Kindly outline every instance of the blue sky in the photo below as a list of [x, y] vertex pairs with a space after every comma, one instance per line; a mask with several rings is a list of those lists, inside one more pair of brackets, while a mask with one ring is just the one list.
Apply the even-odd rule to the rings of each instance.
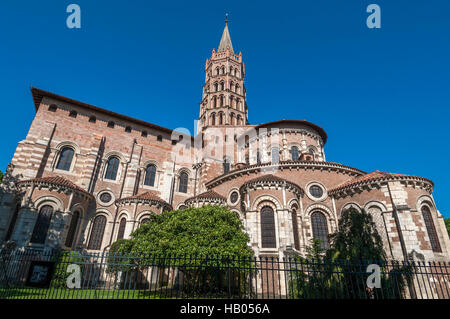
[[[218, 45], [224, 24], [224, 13], [229, 12], [229, 27], [235, 51], [242, 51], [246, 66], [250, 124], [282, 119], [306, 119], [323, 127], [329, 135], [326, 151], [327, 160], [341, 163], [368, 171], [376, 170], [417, 175], [432, 179], [435, 183], [434, 195], [439, 209], [446, 217], [450, 217], [450, 182], [448, 132], [450, 92], [450, 1], [443, 0], [413, 1], [348, 0], [344, 1], [189, 1], [20, 1], [2, 0], [0, 4], [0, 84], [3, 136], [1, 140], [0, 169], [4, 169], [11, 159], [18, 141], [24, 139], [34, 115], [34, 107], [29, 89], [31, 85], [169, 128], [186, 127], [193, 131], [193, 121], [198, 115], [205, 60]], [[79, 4], [82, 11], [82, 29], [73, 30], [66, 28], [66, 7], [71, 3]], [[366, 8], [371, 2], [381, 6], [382, 29], [367, 29], [365, 22], [367, 17]]]

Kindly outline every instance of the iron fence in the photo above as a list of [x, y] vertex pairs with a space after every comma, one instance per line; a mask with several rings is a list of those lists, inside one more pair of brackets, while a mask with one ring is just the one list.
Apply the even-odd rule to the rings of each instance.
[[[0, 299], [112, 299], [205, 298], [324, 299], [450, 299], [450, 262], [440, 262], [362, 261], [358, 263], [339, 261], [308, 260], [300, 257], [255, 257], [221, 256], [130, 254], [71, 252], [47, 252], [27, 250], [0, 253]], [[372, 277], [375, 287], [368, 285], [368, 278], [372, 273], [366, 269], [369, 264], [379, 265], [379, 276]], [[378, 284], [374, 278], [378, 278]]]

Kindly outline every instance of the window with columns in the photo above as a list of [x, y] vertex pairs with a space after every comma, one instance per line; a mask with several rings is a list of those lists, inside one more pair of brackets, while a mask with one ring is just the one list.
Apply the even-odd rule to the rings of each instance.
[[46, 206], [41, 207], [39, 211], [38, 215], [33, 231], [30, 242], [37, 244], [45, 244], [45, 242], [50, 225], [52, 216], [54, 211], [52, 206], [48, 205], [44, 205]]
[[119, 226], [117, 238], [117, 240], [123, 239], [124, 237], [126, 225], [126, 219], [124, 216], [120, 221]]
[[264, 206], [261, 210], [260, 216], [261, 220], [261, 248], [276, 248], [276, 238], [275, 223], [274, 212], [271, 206]]
[[101, 248], [102, 243], [105, 229], [107, 220], [105, 216], [101, 215], [97, 215], [94, 220], [91, 231], [90, 239], [88, 245], [88, 249], [95, 250], [100, 250]]
[[61, 150], [58, 162], [56, 168], [61, 170], [70, 171], [71, 166], [74, 154], [74, 150], [70, 147], [65, 147]]
[[293, 234], [294, 240], [294, 247], [296, 250], [300, 250], [299, 233], [298, 223], [297, 218], [297, 207], [293, 207], [292, 210], [291, 217], [292, 215]]
[[440, 252], [442, 251], [440, 245], [438, 237], [433, 220], [431, 212], [428, 206], [423, 206], [421, 210], [422, 210], [422, 213], [424, 221], [430, 241], [433, 252]]
[[297, 146], [292, 146], [291, 149], [291, 158], [294, 162], [295, 161], [299, 160], [299, 150]]
[[187, 193], [188, 179], [188, 174], [186, 172], [182, 172], [180, 175], [179, 180], [179, 192], [186, 193]]
[[318, 211], [311, 213], [311, 222], [312, 226], [313, 238], [316, 239], [320, 240], [320, 244], [323, 249], [328, 249], [330, 248], [329, 244], [328, 233], [328, 226], [326, 217], [322, 212]]
[[118, 172], [119, 165], [120, 161], [118, 157], [113, 156], [109, 158], [107, 163], [105, 175], [105, 179], [112, 180], [116, 180]]
[[145, 174], [144, 185], [151, 186], [155, 186], [156, 172], [156, 166], [152, 164], [151, 164], [146, 167]]

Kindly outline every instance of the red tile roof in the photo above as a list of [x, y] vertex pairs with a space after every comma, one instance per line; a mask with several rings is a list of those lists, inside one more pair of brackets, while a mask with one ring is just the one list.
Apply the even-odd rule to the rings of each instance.
[[226, 201], [226, 198], [223, 196], [212, 190], [210, 190], [195, 196], [188, 199], [186, 200], [201, 199], [219, 199], [225, 201]]
[[360, 185], [370, 181], [383, 180], [407, 179], [418, 179], [429, 183], [432, 185], [434, 185], [431, 180], [425, 178], [412, 175], [408, 175], [393, 173], [382, 172], [377, 170], [367, 174], [355, 178], [345, 182], [331, 189], [330, 188], [330, 192], [336, 191], [348, 187]]
[[157, 195], [153, 192], [149, 191], [143, 193], [131, 196], [118, 199], [117, 202], [121, 201], [132, 200], [136, 199], [137, 200], [141, 200], [156, 201], [169, 205], [167, 202], [162, 199]]
[[248, 181], [243, 184], [243, 188], [246, 185], [258, 183], [268, 183], [273, 182], [286, 183], [291, 185], [296, 188], [301, 192], [303, 192], [302, 188], [298, 185], [295, 183], [282, 178], [271, 174], [266, 174], [255, 178]]
[[71, 181], [63, 177], [59, 176], [50, 176], [48, 177], [44, 177], [36, 178], [29, 180], [21, 181], [17, 184], [26, 183], [33, 183], [51, 185], [56, 185], [65, 187], [70, 189], [79, 191], [92, 197], [94, 196], [82, 188], [78, 186]]

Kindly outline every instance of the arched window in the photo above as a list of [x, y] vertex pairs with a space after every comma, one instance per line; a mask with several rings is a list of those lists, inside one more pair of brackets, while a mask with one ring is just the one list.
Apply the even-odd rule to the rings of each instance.
[[241, 125], [242, 121], [242, 119], [240, 115], [237, 115], [237, 121], [236, 119], [237, 124], [236, 122], [237, 125]]
[[224, 105], [224, 97], [222, 94], [220, 97], [220, 107], [223, 107]]
[[146, 167], [146, 171], [145, 175], [144, 184], [148, 186], [154, 186], [155, 184], [156, 170], [156, 166], [152, 164], [151, 164]]
[[224, 82], [221, 82], [220, 85], [220, 89], [223, 91], [225, 89], [225, 85]]
[[142, 218], [140, 222], [140, 225], [142, 225], [150, 221], [150, 218], [147, 216], [146, 216]]
[[117, 240], [123, 239], [124, 237], [125, 230], [126, 226], [126, 219], [124, 216], [120, 221], [119, 226], [117, 238]]
[[299, 158], [299, 151], [298, 147], [294, 146], [292, 146], [291, 149], [291, 158], [293, 161], [297, 161]]
[[187, 193], [188, 179], [188, 174], [184, 172], [183, 171], [180, 175], [179, 180], [179, 192], [186, 193]]
[[217, 106], [217, 98], [215, 95], [213, 98], [213, 108], [216, 108]]
[[235, 87], [235, 92], [239, 94], [240, 94], [240, 87], [237, 83]]
[[62, 170], [69, 171], [71, 167], [71, 165], [73, 158], [74, 154], [74, 150], [72, 148], [68, 147], [65, 147], [61, 150], [58, 162], [56, 168]]
[[40, 244], [44, 244], [47, 236], [47, 234], [50, 224], [53, 213], [53, 207], [48, 205], [44, 205], [40, 210], [33, 231], [30, 242], [33, 243]]
[[219, 125], [223, 125], [223, 113], [219, 113]]
[[213, 125], [214, 127], [215, 123], [215, 113], [212, 113], [211, 116], [211, 125]]
[[112, 180], [116, 180], [119, 166], [119, 162], [120, 162], [118, 158], [114, 156], [115, 157], [110, 157], [107, 163], [107, 166], [105, 175], [105, 179]]
[[275, 222], [274, 217], [274, 213], [273, 209], [269, 206], [264, 206], [261, 210], [261, 248], [276, 248]]
[[309, 152], [312, 156], [313, 160], [315, 159], [315, 153], [313, 149], [311, 148], [310, 147]]
[[223, 161], [224, 174], [227, 174], [230, 170], [230, 160], [229, 162], [228, 158], [225, 157]]
[[77, 211], [73, 213], [70, 224], [68, 232], [66, 237], [65, 246], [71, 248], [73, 245], [77, 228], [80, 215], [81, 214]]
[[89, 239], [88, 249], [96, 250], [100, 250], [101, 248], [102, 243], [105, 229], [106, 225], [106, 217], [102, 215], [97, 215], [99, 216], [96, 216], [93, 222], [91, 233], [90, 240]]
[[221, 74], [225, 74], [225, 68], [223, 65], [221, 69]]
[[259, 150], [257, 150], [256, 156], [256, 160], [257, 164], [261, 164], [261, 155]]
[[298, 225], [297, 216], [297, 211], [296, 207], [294, 207], [291, 214], [292, 218], [293, 231], [294, 239], [294, 245], [295, 249], [300, 250], [299, 235]]
[[430, 241], [432, 249], [435, 252], [440, 252], [442, 251], [440, 245], [437, 233], [434, 224], [432, 217], [431, 212], [428, 206], [423, 206], [422, 209], [422, 213], [425, 224]]
[[279, 163], [280, 159], [279, 149], [278, 147], [274, 147], [273, 149], [272, 147], [271, 153], [272, 159], [272, 163]]
[[232, 113], [230, 115], [230, 123], [231, 125], [235, 125], [235, 115], [236, 114]]
[[216, 75], [219, 75], [220, 71], [219, 72], [219, 67], [217, 67], [216, 70]]
[[311, 214], [311, 219], [313, 235], [314, 239], [319, 239], [321, 242], [321, 246], [324, 250], [329, 248], [328, 233], [328, 229], [326, 216], [323, 213], [319, 212], [315, 212]]

